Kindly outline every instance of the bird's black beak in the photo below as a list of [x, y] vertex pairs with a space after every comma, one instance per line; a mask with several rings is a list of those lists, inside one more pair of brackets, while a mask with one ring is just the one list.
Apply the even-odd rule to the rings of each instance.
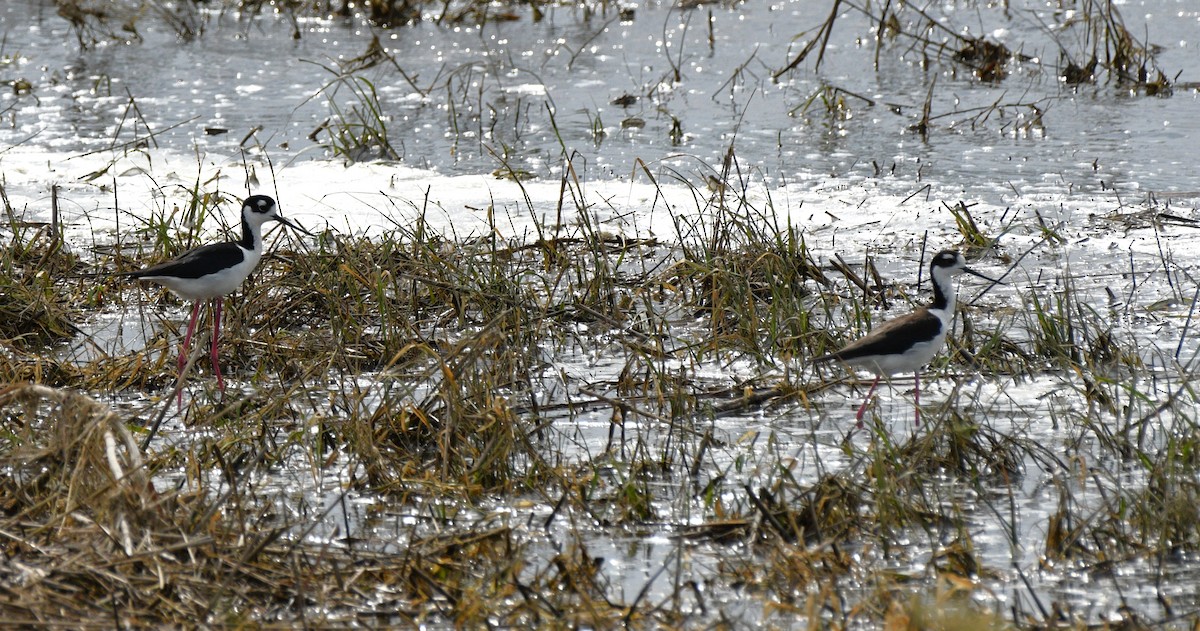
[[995, 284], [1004, 284], [1002, 281], [992, 278], [969, 268], [964, 267], [963, 271], [967, 273], [991, 282]]
[[277, 214], [274, 218], [281, 223], [297, 231], [310, 236], [316, 236], [315, 234], [301, 227], [297, 224]]

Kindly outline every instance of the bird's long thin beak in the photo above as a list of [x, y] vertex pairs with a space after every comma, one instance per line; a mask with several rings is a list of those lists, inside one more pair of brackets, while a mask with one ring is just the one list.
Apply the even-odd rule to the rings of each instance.
[[303, 233], [310, 236], [316, 236], [315, 234], [301, 227], [297, 224], [279, 215], [275, 215], [275, 219], [281, 223], [293, 229]]
[[964, 267], [963, 270], [965, 272], [975, 276], [991, 282], [995, 284], [1004, 284], [1002, 281], [992, 278], [969, 268]]

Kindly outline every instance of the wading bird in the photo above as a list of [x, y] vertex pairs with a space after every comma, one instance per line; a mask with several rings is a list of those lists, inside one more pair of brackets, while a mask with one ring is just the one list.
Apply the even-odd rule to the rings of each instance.
[[993, 282], [999, 282], [966, 267], [965, 258], [955, 250], [944, 250], [935, 255], [929, 265], [934, 291], [934, 299], [930, 305], [888, 321], [872, 330], [865, 336], [837, 351], [813, 359], [812, 363], [838, 360], [848, 366], [873, 371], [876, 376], [856, 416], [858, 428], [862, 426], [867, 405], [881, 378], [898, 373], [913, 372], [915, 377], [914, 400], [916, 422], [920, 424], [919, 397], [919, 372], [942, 348], [954, 315], [956, 296], [953, 277], [965, 272]]
[[[185, 367], [189, 345], [195, 331], [202, 302], [211, 300], [213, 312], [213, 333], [211, 341], [211, 362], [219, 389], [224, 392], [224, 384], [218, 361], [218, 341], [224, 296], [238, 288], [260, 261], [263, 253], [262, 228], [267, 221], [276, 221], [307, 234], [311, 234], [280, 215], [275, 200], [265, 195], [254, 195], [245, 199], [242, 205], [242, 236], [240, 240], [206, 245], [191, 250], [174, 259], [142, 270], [125, 273], [129, 277], [155, 282], [166, 287], [182, 298], [195, 302], [178, 361], [180, 375]], [[178, 398], [182, 406], [182, 389]]]

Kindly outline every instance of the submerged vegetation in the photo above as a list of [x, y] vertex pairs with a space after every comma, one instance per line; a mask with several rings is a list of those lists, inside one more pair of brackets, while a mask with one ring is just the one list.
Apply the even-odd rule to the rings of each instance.
[[[376, 34], [360, 56], [315, 64], [329, 118], [308, 134], [313, 144], [344, 163], [409, 158], [394, 85], [417, 96], [415, 109], [436, 111], [454, 161], [467, 153], [525, 195], [514, 212], [535, 218], [526, 235], [506, 238], [488, 206], [489, 230], [466, 237], [428, 221], [429, 204], [380, 195], [379, 215], [395, 223], [369, 236], [326, 230], [315, 238], [277, 237], [259, 269], [228, 302], [220, 353], [230, 384], [223, 397], [211, 382], [204, 340], [193, 348], [182, 411], [175, 411], [175, 356], [183, 307], [171, 294], [112, 276], [195, 247], [232, 197], [215, 178], [155, 192], [160, 204], [110, 241], [65, 244], [57, 221], [33, 222], [0, 191], [5, 217], [0, 265], [0, 537], [5, 555], [0, 620], [25, 625], [169, 626], [743, 627], [748, 625], [916, 628], [1142, 628], [1196, 623], [1200, 612], [1190, 560], [1200, 553], [1200, 439], [1196, 410], [1192, 279], [1160, 241], [1157, 258], [1129, 253], [1128, 268], [1099, 277], [1076, 270], [1064, 229], [1039, 210], [985, 216], [970, 199], [916, 202], [954, 228], [951, 242], [878, 244], [864, 252], [784, 218], [769, 194], [776, 175], [739, 157], [740, 119], [716, 163], [637, 159], [627, 169], [656, 192], [649, 204], [657, 208], [668, 185], [687, 188], [695, 207], [671, 215], [673, 232], [619, 233], [598, 218], [605, 205], [584, 184], [591, 149], [624, 132], [655, 134], [662, 146], [685, 147], [698, 124], [672, 99], [697, 40], [714, 47], [712, 8], [695, 2], [678, 10], [698, 17], [665, 50], [658, 66], [612, 102], [581, 113], [557, 109], [551, 92], [504, 92], [490, 62], [467, 63], [420, 76]], [[831, 12], [766, 74], [778, 81], [822, 64], [832, 32], [854, 16], [873, 25], [861, 48], [877, 69], [910, 65], [930, 74], [917, 106], [887, 103], [824, 80], [789, 110], [803, 128], [845, 121], [879, 104], [903, 118], [905, 136], [990, 127], [1019, 138], [1044, 134], [1052, 98], [1001, 97], [975, 108], [940, 90], [938, 76], [994, 87], [1020, 75], [1070, 90], [1101, 84], [1141, 97], [1168, 97], [1182, 86], [1157, 65], [1154, 47], [1132, 35], [1114, 4], [1080, 0], [1045, 29], [1052, 51], [1006, 45], [910, 3], [831, 1]], [[56, 1], [84, 49], [167, 25], [184, 41], [204, 37], [209, 20], [274, 15], [306, 37], [298, 18], [362, 19], [383, 30], [422, 20], [450, 25], [542, 20], [557, 7], [596, 27], [637, 19], [637, 8], [609, 3], [345, 2]], [[942, 247], [956, 247], [1007, 286], [968, 286], [946, 348], [922, 376], [921, 426], [913, 427], [909, 381], [896, 377], [875, 401], [862, 431], [850, 421], [861, 386], [840, 367], [814, 368], [805, 361], [926, 300], [924, 261]], [[120, 155], [150, 151], [161, 131], [129, 94], [109, 148]], [[1128, 230], [1180, 221], [1168, 204], [1149, 197], [1090, 220]], [[242, 138], [247, 187], [264, 186], [273, 167], [268, 149], [252, 131]], [[551, 179], [559, 193], [552, 208], [535, 207], [525, 183]], [[747, 59], [728, 80], [730, 94], [761, 67]], [[562, 47], [561, 63], [574, 64], [586, 40]]]
[[[81, 362], [55, 352], [52, 338], [30, 353], [11, 344], [0, 362], [3, 390], [6, 549], [22, 599], [0, 602], [7, 620], [64, 621], [107, 616], [116, 625], [176, 622], [342, 624], [369, 619], [387, 623], [610, 626], [813, 618], [838, 627], [868, 622], [1009, 626], [1084, 625], [1093, 613], [1029, 587], [996, 588], [1033, 568], [997, 565], [979, 552], [980, 523], [1053, 566], [1102, 577], [1122, 563], [1146, 563], [1166, 591], [1180, 559], [1197, 552], [1195, 399], [1185, 369], [1083, 305], [1093, 302], [1069, 271], [1025, 293], [991, 293], [962, 311], [960, 327], [926, 378], [941, 387], [923, 403], [925, 424], [914, 431], [900, 379], [866, 431], [853, 432], [840, 374], [813, 373], [802, 361], [867, 327], [881, 305], [899, 311], [924, 298], [908, 280], [887, 278], [876, 266], [821, 262], [794, 228], [775, 224], [744, 196], [745, 180], [730, 180], [713, 195], [704, 221], [682, 222], [668, 241], [620, 238], [583, 226], [542, 225], [536, 240], [453, 239], [418, 220], [371, 239], [327, 232], [310, 242], [281, 241], [231, 304], [222, 354], [232, 385], [222, 400], [201, 361], [189, 377], [185, 412], [164, 427], [171, 439], [140, 444], [173, 407], [174, 317], [133, 351], [103, 350]], [[56, 264], [68, 276], [49, 292], [48, 304], [85, 304], [105, 312], [146, 296], [172, 310], [166, 294], [86, 271], [142, 264], [173, 244], [136, 239], [95, 252], [87, 269], [72, 258]], [[607, 529], [669, 532], [664, 570], [674, 578], [630, 594], [603, 571], [593, 532]], [[975, 265], [1003, 270], [1028, 255], [996, 241], [974, 253]], [[1057, 510], [1043, 526], [1022, 521], [1028, 479]], [[1161, 592], [1161, 619], [1194, 615], [1200, 603], [1178, 592]], [[9, 268], [30, 257], [54, 261], [53, 240], [6, 249]], [[614, 367], [589, 380], [568, 368], [600, 349]], [[739, 438], [723, 420], [750, 415], [768, 424]], [[997, 226], [976, 219], [958, 222], [966, 245]], [[1066, 453], [1042, 443], [1049, 422], [1065, 430]], [[1009, 397], [1006, 384], [1035, 382], [1042, 399]], [[171, 221], [180, 212], [146, 228], [155, 234], [189, 234]], [[712, 365], [738, 365], [736, 380], [705, 377]], [[148, 404], [136, 403], [138, 392], [158, 393]], [[198, 192], [205, 207], [222, 196]], [[1045, 245], [1035, 255], [1059, 256]]]
[[[584, 133], [559, 125], [559, 117], [577, 114], [560, 110], [552, 92], [572, 87], [543, 83], [538, 65], [498, 60], [515, 54], [482, 35], [511, 23], [528, 23], [557, 46], [541, 52], [543, 63], [565, 64], [569, 70], [587, 54], [587, 46], [615, 23], [639, 20], [636, 7], [606, 1], [497, 3], [477, 1], [353, 0], [223, 0], [219, 2], [142, 0], [97, 3], [86, 0], [55, 0], [59, 15], [69, 21], [82, 49], [114, 42], [142, 42], [142, 31], [169, 29], [185, 42], [200, 38], [214, 21], [236, 22], [244, 32], [259, 18], [288, 21], [297, 40], [309, 36], [299, 21], [318, 19], [365, 25], [371, 32], [361, 52], [315, 63], [329, 74], [323, 88], [308, 99], [327, 105], [328, 117], [307, 136], [329, 155], [349, 162], [402, 159], [458, 163], [466, 159], [478, 170], [498, 157], [514, 170], [500, 176], [539, 177], [568, 155], [585, 135], [598, 148], [614, 135], [636, 136], [661, 146], [688, 147], [694, 135], [689, 130], [706, 122], [690, 120], [679, 92], [694, 88], [731, 101], [735, 113], [751, 106], [738, 93], [752, 93], [756, 82], [786, 83], [808, 71], [817, 85], [781, 108], [813, 127], [822, 115], [837, 125], [879, 108], [903, 118], [906, 131], [920, 135], [988, 129], [1019, 137], [1043, 136], [1054, 126], [1056, 104], [1087, 88], [1148, 97], [1170, 97], [1176, 89], [1194, 91], [1198, 85], [1159, 65], [1161, 47], [1147, 41], [1125, 22], [1118, 3], [1101, 0], [1073, 0], [1052, 9], [1033, 3], [967, 3], [971, 10], [893, 2], [830, 0], [828, 15], [796, 34], [785, 58], [763, 60], [756, 51], [713, 85], [703, 81], [703, 59], [715, 54], [718, 16], [711, 4], [685, 2], [662, 27], [663, 40], [648, 50], [647, 73], [608, 103], [601, 100], [579, 112], [588, 122]], [[420, 24], [481, 34], [480, 41], [463, 47], [476, 50], [425, 74], [414, 70], [409, 51], [394, 44], [396, 31]], [[828, 78], [822, 72], [838, 29], [866, 29], [843, 37], [840, 55], [851, 40], [858, 65], [869, 64], [876, 73], [910, 75], [927, 88], [919, 94], [867, 95], [853, 77]], [[409, 148], [422, 125], [411, 125], [415, 120], [436, 121], [437, 134], [449, 126], [450, 155], [433, 155]], [[543, 20], [556, 12], [585, 31], [579, 42]], [[939, 86], [938, 81], [976, 83], [979, 100]], [[545, 92], [512, 92], [507, 76], [539, 85]], [[1034, 40], [1007, 42], [1008, 25], [1018, 25]], [[40, 86], [24, 84], [23, 93], [35, 95]], [[251, 129], [240, 146], [257, 139]], [[737, 4], [719, 9], [737, 13]]]

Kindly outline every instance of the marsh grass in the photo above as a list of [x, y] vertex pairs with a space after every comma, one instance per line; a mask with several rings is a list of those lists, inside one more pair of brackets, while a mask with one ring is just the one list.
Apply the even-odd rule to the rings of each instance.
[[[723, 559], [711, 582], [754, 586], [756, 619], [801, 617], [833, 624], [927, 619], [961, 605], [964, 619], [1032, 626], [1056, 616], [1031, 589], [1014, 611], [1000, 612], [969, 597], [1003, 574], [978, 548], [974, 524], [982, 520], [1010, 532], [1020, 520], [1013, 492], [1030, 476], [1051, 475], [1059, 503], [1044, 531], [1043, 559], [1103, 571], [1131, 562], [1165, 560], [1200, 547], [1194, 506], [1197, 439], [1186, 370], [1142, 347], [1101, 312], [1069, 268], [1022, 293], [1023, 305], [989, 310], [965, 300], [947, 351], [926, 372], [921, 427], [912, 427], [905, 381], [897, 379], [866, 430], [856, 435], [841, 416], [853, 389], [803, 367], [803, 358], [827, 351], [924, 298], [922, 292], [885, 278], [870, 260], [817, 257], [803, 232], [779, 223], [747, 195], [753, 174], [740, 172], [733, 152], [721, 169], [692, 189], [707, 211], [679, 221], [673, 245], [604, 233], [592, 221], [539, 223], [531, 239], [458, 238], [432, 230], [420, 216], [372, 239], [326, 232], [307, 242], [278, 235], [259, 269], [229, 301], [220, 357], [231, 386], [223, 398], [213, 389], [201, 335], [182, 413], [173, 412], [174, 355], [186, 307], [168, 294], [108, 276], [80, 276], [80, 260], [61, 254], [46, 228], [13, 223], [5, 263], [19, 281], [38, 277], [23, 270], [45, 263], [76, 281], [35, 287], [48, 305], [84, 304], [93, 310], [135, 304], [158, 328], [139, 349], [111, 348], [86, 361], [57, 360], [35, 336], [18, 332], [4, 354], [5, 379], [74, 388], [119, 400], [145, 393], [150, 403], [114, 410], [66, 390], [16, 385], [0, 401], [7, 441], [0, 453], [12, 476], [7, 524], [23, 523], [16, 553], [24, 564], [69, 576], [84, 592], [13, 575], [37, 597], [5, 613], [69, 620], [96, 614], [78, 601], [78, 593], [108, 594], [104, 611], [158, 621], [336, 623], [367, 609], [389, 620], [601, 625], [705, 620], [701, 602], [683, 577], [655, 598], [620, 592], [592, 546], [596, 529], [641, 531], [693, 515], [679, 531], [713, 551], [736, 546], [748, 559]], [[201, 238], [198, 225], [223, 198], [201, 184], [186, 193], [194, 205], [165, 205], [118, 247], [98, 248], [92, 269], [131, 269], [179, 251]], [[843, 460], [797, 476], [794, 453], [730, 440], [720, 422], [755, 415], [813, 427], [810, 442], [837, 450]], [[418, 517], [395, 533], [400, 552], [383, 552], [361, 523], [336, 513], [351, 494]], [[1048, 378], [1071, 405], [1038, 409], [1009, 402], [995, 383]], [[337, 483], [342, 500], [322, 506], [288, 495], [271, 480], [280, 471]], [[973, 266], [1001, 266], [1006, 258], [986, 222], [958, 207], [963, 242], [980, 244]], [[580, 381], [555, 366], [601, 347], [617, 368], [605, 379]], [[1032, 437], [1043, 413], [1071, 431], [1067, 454], [1054, 454]], [[735, 362], [755, 367], [754, 377], [732, 382], [703, 377], [702, 366]], [[147, 450], [131, 451], [128, 444], [161, 413], [169, 420]], [[905, 539], [930, 549], [926, 574], [896, 573], [896, 562], [921, 555]], [[545, 512], [513, 520], [480, 509], [498, 504], [543, 506]], [[45, 552], [50, 544], [70, 551], [76, 564], [58, 568]], [[563, 204], [585, 199], [576, 182], [564, 177]], [[55, 426], [84, 444], [46, 444]], [[551, 553], [528, 530], [534, 521], [555, 542]], [[365, 606], [354, 588], [391, 594]], [[68, 332], [87, 313], [61, 310]], [[177, 578], [170, 594], [158, 587], [162, 574]], [[138, 480], [132, 491], [112, 464]], [[823, 424], [846, 425], [829, 438]]]
[[[749, 194], [765, 175], [742, 163], [732, 143], [722, 163], [688, 172], [639, 164], [636, 177], [688, 186], [697, 212], [679, 213], [669, 242], [606, 233], [579, 180], [584, 164], [558, 126], [552, 100], [500, 96], [486, 64], [468, 63], [416, 82], [375, 39], [358, 59], [324, 68], [330, 119], [311, 138], [346, 161], [402, 157], [380, 81], [400, 81], [444, 107], [456, 154], [470, 149], [494, 162], [494, 175], [521, 184], [553, 172], [522, 143], [544, 108], [563, 167], [558, 212], [522, 239], [439, 234], [415, 207], [389, 231], [369, 238], [325, 232], [311, 242], [280, 238], [253, 277], [229, 301], [220, 358], [232, 385], [224, 396], [214, 390], [201, 335], [182, 412], [173, 411], [174, 357], [186, 307], [168, 293], [106, 276], [172, 256], [198, 244], [227, 196], [205, 180], [171, 193], [116, 244], [90, 253], [86, 266], [61, 247], [56, 227], [25, 223], [7, 203], [0, 311], [0, 454], [5, 500], [0, 525], [9, 595], [0, 598], [0, 619], [34, 624], [293, 626], [394, 625], [609, 628], [753, 623], [822, 626], [1085, 628], [1123, 614], [1131, 627], [1196, 618], [1200, 603], [1160, 587], [1159, 608], [1094, 610], [1068, 599], [1051, 604], [1029, 576], [1066, 567], [1108, 578], [1127, 569], [1160, 583], [1197, 551], [1197, 435], [1191, 370], [1137, 337], [1053, 251], [1044, 254], [1063, 273], [1018, 281], [1021, 290], [965, 301], [946, 350], [924, 373], [923, 425], [913, 428], [907, 381], [897, 378], [865, 431], [854, 433], [846, 411], [861, 389], [841, 372], [815, 372], [804, 363], [924, 300], [924, 288], [880, 272], [873, 252], [830, 252], [823, 237], [781, 223], [772, 202]], [[986, 84], [1005, 85], [1034, 60], [908, 3], [839, 3], [781, 75], [823, 54], [840, 8], [865, 12], [879, 25], [874, 61], [893, 51]], [[1075, 20], [1054, 26], [1064, 67], [1042, 75], [1073, 85], [1104, 81], [1146, 95], [1171, 94], [1152, 47], [1132, 36], [1112, 3], [1084, 2]], [[197, 4], [143, 3], [122, 33], [121, 5], [58, 3], [85, 48], [105, 38], [136, 39], [148, 19], [161, 19], [184, 38], [204, 35]], [[1013, 227], [1044, 235], [1043, 244], [1067, 244], [1051, 227], [986, 218], [959, 200], [943, 205], [973, 263], [996, 270], [1021, 263], [1004, 241]], [[945, 122], [1037, 133], [1044, 102], [1004, 102], [938, 113], [934, 80], [911, 129], [926, 137]], [[132, 305], [156, 332], [131, 349], [90, 338], [98, 357], [68, 361], [55, 352], [91, 317]], [[900, 107], [823, 83], [795, 112], [822, 107], [838, 123], [859, 107]], [[438, 22], [479, 23], [523, 16], [503, 6], [444, 1]], [[1024, 486], [1048, 487], [1056, 503], [1044, 528], [1017, 530], [1028, 511]], [[620, 563], [657, 553], [666, 538], [669, 559], [632, 594]], [[1033, 549], [1042, 566], [991, 567], [997, 530], [1010, 547]], [[419, 18], [416, 3], [368, 2], [369, 19], [392, 24]], [[133, 133], [127, 151], [154, 140], [132, 95], [117, 132]], [[695, 121], [663, 111], [669, 141], [685, 144]], [[599, 111], [587, 113], [585, 140], [599, 146], [607, 134]], [[684, 83], [682, 44], [665, 58], [670, 83]], [[284, 3], [281, 11], [338, 10], [328, 3]], [[1186, 300], [1180, 275], [1174, 275], [1169, 300]], [[224, 10], [264, 11], [263, 2], [239, 2]], [[618, 115], [634, 130], [647, 124], [632, 112]], [[518, 211], [541, 216], [527, 194]]]
[[73, 314], [68, 302], [56, 290], [56, 278], [73, 273], [80, 261], [63, 247], [59, 226], [52, 222], [48, 224], [25, 222], [23, 213], [12, 207], [2, 187], [0, 187], [0, 200], [4, 207], [6, 242], [0, 260], [0, 294], [5, 295], [0, 305], [0, 339], [6, 339], [17, 348], [27, 350], [65, 341], [76, 334], [71, 322]]
[[320, 131], [328, 132], [327, 143], [333, 154], [351, 162], [386, 159], [395, 160], [402, 156], [392, 145], [388, 136], [388, 118], [373, 81], [361, 76], [326, 67], [335, 77], [322, 91], [326, 98], [334, 125], [329, 123], [309, 136], [315, 140]]
[[[1030, 54], [1023, 44], [1014, 49], [987, 36], [971, 34], [973, 25], [960, 23], [961, 12], [951, 9], [941, 16], [936, 8], [918, 7], [905, 2], [859, 3], [835, 0], [828, 15], [813, 28], [796, 35], [798, 51], [772, 75], [777, 81], [808, 63], [819, 71], [837, 21], [851, 12], [861, 13], [874, 28], [869, 38], [875, 40], [873, 64], [877, 72], [899, 58], [918, 58], [921, 69], [937, 67], [956, 79], [964, 72], [983, 84], [1004, 85], [1014, 74], [1021, 76], [1038, 69], [1070, 86], [1100, 82], [1141, 95], [1160, 97], [1171, 96], [1177, 76], [1169, 78], [1156, 59], [1159, 48], [1130, 33], [1116, 3], [1089, 0], [1055, 16], [1062, 21], [1040, 24], [1057, 53]], [[909, 128], [926, 139], [937, 121], [980, 129], [991, 119], [1016, 118], [1002, 127], [1008, 132], [1024, 136], [1045, 134], [1044, 115], [1049, 99], [1033, 102], [999, 100], [987, 106], [933, 113], [938, 72], [928, 73], [929, 89], [919, 116]], [[836, 85], [824, 83], [791, 112], [807, 112], [819, 104], [832, 119], [844, 120], [854, 116], [856, 107], [875, 107], [880, 102]], [[890, 109], [900, 111], [903, 106], [885, 102]], [[1056, 58], [1059, 65], [1049, 65]]]

